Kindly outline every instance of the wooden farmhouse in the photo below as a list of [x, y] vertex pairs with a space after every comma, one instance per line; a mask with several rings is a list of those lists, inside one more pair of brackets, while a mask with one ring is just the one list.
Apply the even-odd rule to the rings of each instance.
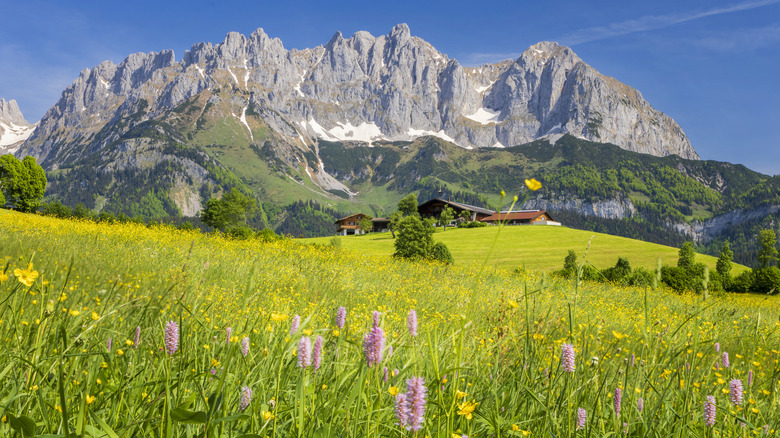
[[503, 223], [507, 225], [552, 225], [561, 226], [560, 222], [554, 221], [551, 215], [544, 210], [525, 210], [521, 211], [512, 211], [496, 213], [480, 220], [489, 224], [496, 224]]
[[468, 211], [471, 221], [479, 221], [496, 213], [492, 210], [438, 198], [434, 198], [430, 200], [418, 205], [418, 213], [424, 218], [431, 217], [438, 218], [445, 207], [448, 206], [454, 210], [456, 218], [461, 217], [462, 211]]
[[349, 235], [364, 234], [364, 231], [360, 227], [360, 222], [369, 216], [362, 213], [358, 213], [342, 218], [338, 219], [335, 223], [338, 227], [336, 233], [339, 235]]

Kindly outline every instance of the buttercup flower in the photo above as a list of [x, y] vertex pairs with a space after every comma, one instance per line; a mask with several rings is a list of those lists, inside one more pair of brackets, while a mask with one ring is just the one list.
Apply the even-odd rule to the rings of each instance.
[[27, 269], [24, 270], [17, 268], [14, 271], [14, 275], [18, 280], [20, 282], [26, 286], [31, 287], [37, 277], [38, 279], [39, 273], [33, 270], [33, 264], [29, 262]]
[[533, 178], [531, 180], [527, 179], [526, 178], [525, 183], [529, 190], [534, 191], [535, 191], [541, 188], [542, 186], [541, 182]]

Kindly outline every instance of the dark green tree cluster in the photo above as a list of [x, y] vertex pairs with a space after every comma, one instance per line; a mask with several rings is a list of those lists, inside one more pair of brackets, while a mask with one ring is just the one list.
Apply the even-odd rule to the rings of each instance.
[[391, 222], [390, 227], [393, 235], [397, 237], [394, 243], [395, 249], [394, 256], [411, 260], [431, 260], [449, 264], [453, 263], [454, 259], [446, 245], [440, 242], [434, 242], [433, 237], [435, 230], [432, 219], [421, 219], [417, 209], [417, 198], [413, 193], [399, 201], [398, 209], [390, 218]]
[[251, 237], [256, 233], [247, 225], [247, 221], [253, 212], [256, 205], [255, 200], [247, 196], [238, 190], [233, 189], [229, 192], [225, 193], [221, 199], [213, 198], [208, 201], [205, 208], [200, 213], [201, 220], [210, 227], [217, 229], [234, 237], [244, 239]]
[[642, 268], [636, 268], [632, 269], [628, 260], [619, 256], [616, 266], [600, 270], [591, 265], [587, 264], [579, 265], [576, 254], [573, 250], [569, 250], [564, 262], [564, 266], [562, 270], [555, 273], [566, 278], [576, 278], [580, 280], [600, 282], [610, 282], [615, 284], [637, 286], [651, 286], [653, 283], [653, 275], [652, 271]]
[[695, 261], [696, 253], [692, 242], [686, 242], [679, 248], [677, 266], [659, 266], [656, 273], [643, 268], [631, 269], [628, 259], [620, 258], [615, 266], [600, 271], [590, 265], [578, 266], [576, 254], [571, 249], [564, 261], [563, 269], [555, 274], [568, 278], [577, 278], [594, 281], [606, 281], [626, 285], [654, 285], [658, 280], [675, 291], [716, 291], [774, 293], [780, 292], [780, 268], [776, 266], [778, 261], [777, 236], [774, 230], [768, 229], [760, 232], [757, 237], [759, 248], [756, 267], [744, 271], [734, 278], [731, 274], [734, 253], [727, 241], [722, 245], [714, 273], [709, 271], [706, 265]]
[[32, 156], [27, 156], [21, 161], [12, 155], [8, 154], [0, 157], [0, 207], [9, 206], [24, 212], [36, 212], [46, 191], [47, 180], [45, 172]]
[[395, 242], [395, 251], [394, 256], [411, 260], [431, 260], [449, 264], [453, 263], [454, 260], [446, 245], [441, 242], [434, 242], [433, 235], [435, 228], [431, 219], [421, 219], [417, 216], [409, 215], [400, 220], [397, 228], [398, 236]]

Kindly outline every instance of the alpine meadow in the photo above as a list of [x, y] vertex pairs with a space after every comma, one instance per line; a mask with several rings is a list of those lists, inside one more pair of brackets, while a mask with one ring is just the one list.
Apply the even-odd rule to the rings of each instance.
[[780, 1], [715, 0], [694, 6], [666, 0], [643, 4], [588, 5], [574, 2], [471, 4], [314, 2], [102, 4], [100, 8], [37, 0], [24, 7], [8, 4], [0, 35], [0, 129], [0, 437], [19, 438], [669, 438], [772, 437], [780, 428], [780, 176], [776, 171], [776, 134], [763, 132], [777, 117], [775, 79], [780, 72], [776, 18]]

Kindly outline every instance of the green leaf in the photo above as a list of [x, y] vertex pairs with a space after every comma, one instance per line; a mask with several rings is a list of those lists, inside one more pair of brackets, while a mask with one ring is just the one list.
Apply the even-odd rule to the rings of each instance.
[[250, 415], [244, 413], [240, 413], [213, 420], [212, 419], [212, 423], [227, 422], [229, 422], [239, 420], [245, 420], [251, 418]]
[[198, 411], [191, 411], [186, 409], [182, 407], [178, 407], [171, 411], [170, 416], [171, 419], [178, 422], [188, 424], [204, 424], [208, 421], [208, 416], [206, 412]]
[[23, 415], [19, 417], [17, 417], [10, 413], [7, 413], [7, 418], [12, 429], [22, 434], [22, 436], [34, 436], [37, 428], [35, 421], [28, 417]]
[[95, 413], [90, 411], [90, 414], [94, 421], [99, 425], [102, 430], [101, 431], [111, 438], [119, 438], [115, 431], [103, 420]]

